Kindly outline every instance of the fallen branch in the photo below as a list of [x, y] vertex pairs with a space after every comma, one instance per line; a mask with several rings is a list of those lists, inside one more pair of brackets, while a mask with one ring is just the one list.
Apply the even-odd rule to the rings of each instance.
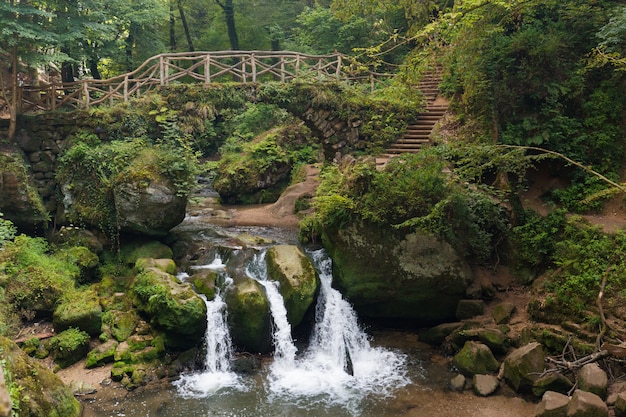
[[565, 373], [569, 372], [574, 373], [584, 366], [590, 363], [596, 362], [611, 355], [608, 349], [604, 349], [570, 362], [563, 359], [557, 359], [547, 356], [546, 361], [553, 366], [542, 373], [542, 376], [553, 373]]
[[14, 340], [15, 343], [22, 343], [33, 338], [36, 338], [40, 340], [50, 338], [55, 336], [56, 334], [53, 332], [45, 332], [47, 333], [42, 333], [31, 335], [20, 337]]

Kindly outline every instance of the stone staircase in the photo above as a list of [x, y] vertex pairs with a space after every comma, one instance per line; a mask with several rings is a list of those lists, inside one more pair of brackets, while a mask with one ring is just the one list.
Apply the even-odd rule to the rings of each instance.
[[426, 101], [426, 107], [424, 111], [418, 115], [415, 123], [406, 127], [404, 135], [389, 147], [384, 154], [376, 158], [377, 166], [381, 167], [385, 165], [388, 160], [393, 157], [403, 153], [416, 153], [426, 145], [430, 143], [430, 136], [435, 125], [447, 111], [448, 107], [447, 101], [439, 95], [439, 85], [441, 81], [441, 74], [440, 70], [435, 70], [425, 76], [418, 86], [421, 92], [425, 95]]

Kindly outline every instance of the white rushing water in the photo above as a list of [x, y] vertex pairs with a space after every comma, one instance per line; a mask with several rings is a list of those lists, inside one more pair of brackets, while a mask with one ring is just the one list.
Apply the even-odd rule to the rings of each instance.
[[355, 313], [351, 306], [338, 291], [332, 288], [332, 261], [322, 250], [312, 253], [313, 259], [320, 276], [321, 288], [316, 308], [316, 323], [309, 347], [305, 353], [290, 366], [273, 366], [269, 379], [270, 398], [287, 400], [309, 406], [314, 405], [343, 406], [357, 416], [362, 399], [371, 394], [382, 396], [390, 395], [394, 390], [409, 383], [405, 368], [406, 356], [385, 349], [371, 347], [366, 334], [360, 327]]
[[[321, 286], [315, 310], [315, 324], [308, 348], [303, 353], [299, 354], [292, 338], [290, 324], [287, 319], [287, 312], [277, 283], [268, 279], [265, 261], [265, 251], [257, 252], [246, 266], [246, 274], [255, 279], [264, 286], [269, 303], [273, 325], [274, 359], [263, 382], [266, 406], [272, 405], [278, 409], [287, 407], [308, 410], [304, 415], [317, 414], [312, 410], [340, 409], [352, 416], [360, 415], [363, 400], [369, 396], [384, 398], [393, 394], [396, 389], [408, 384], [405, 355], [370, 345], [367, 334], [360, 327], [356, 313], [339, 292], [332, 287], [332, 260], [321, 250], [310, 254], [319, 273]], [[218, 293], [213, 301], [207, 302], [207, 328], [206, 341], [207, 351], [204, 371], [181, 376], [176, 385], [180, 394], [185, 397], [201, 398], [224, 392], [223, 388], [233, 388], [240, 392], [246, 391], [241, 378], [229, 370], [231, 348], [226, 317], [226, 305]], [[207, 268], [224, 271], [226, 266], [217, 258], [211, 264], [195, 267], [201, 269]]]
[[[175, 384], [180, 394], [184, 396], [205, 396], [215, 393], [224, 388], [242, 388], [238, 375], [230, 370], [230, 362], [233, 349], [227, 322], [226, 305], [217, 287], [214, 300], [209, 301], [203, 296], [207, 309], [207, 329], [205, 333], [205, 339], [206, 351], [204, 361], [204, 369], [198, 373], [183, 374]], [[209, 269], [217, 271], [226, 271], [221, 257], [217, 256], [210, 264], [193, 267], [193, 269]], [[182, 273], [179, 278], [183, 280], [188, 276]], [[227, 286], [229, 278], [226, 278]]]

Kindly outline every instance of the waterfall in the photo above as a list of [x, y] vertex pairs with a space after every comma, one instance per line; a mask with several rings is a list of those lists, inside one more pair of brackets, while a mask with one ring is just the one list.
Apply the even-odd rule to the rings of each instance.
[[[205, 340], [206, 352], [202, 372], [198, 373], [184, 374], [175, 384], [182, 396], [204, 396], [214, 393], [223, 388], [241, 388], [239, 378], [235, 373], [230, 370], [230, 364], [232, 349], [232, 344], [227, 323], [226, 306], [217, 287], [214, 300], [209, 301], [203, 296], [207, 309], [207, 328], [205, 334]], [[192, 269], [213, 269], [225, 275], [225, 265], [217, 254], [214, 260], [210, 264], [192, 267]], [[224, 279], [225, 286], [230, 285], [231, 279], [227, 275]], [[179, 279], [184, 280], [188, 278], [188, 274], [179, 274]]]
[[273, 326], [272, 334], [274, 345], [274, 359], [273, 366], [289, 366], [293, 365], [297, 350], [294, 344], [291, 334], [291, 326], [287, 318], [287, 311], [284, 304], [284, 300], [278, 289], [279, 282], [268, 280], [267, 275], [267, 269], [265, 261], [265, 251], [255, 254], [252, 262], [246, 270], [247, 274], [256, 279], [265, 288], [272, 318]]
[[406, 376], [405, 355], [380, 348], [373, 348], [370, 344], [366, 333], [360, 328], [356, 314], [349, 303], [332, 286], [332, 261], [323, 250], [310, 253], [319, 274], [321, 283], [321, 288], [316, 307], [316, 322], [310, 344], [305, 353], [295, 361], [292, 367], [273, 367], [270, 377], [270, 394], [276, 399], [281, 398], [293, 403], [316, 403], [328, 406], [339, 405], [358, 415], [361, 402], [368, 394], [389, 395], [397, 388], [408, 384], [409, 380]]

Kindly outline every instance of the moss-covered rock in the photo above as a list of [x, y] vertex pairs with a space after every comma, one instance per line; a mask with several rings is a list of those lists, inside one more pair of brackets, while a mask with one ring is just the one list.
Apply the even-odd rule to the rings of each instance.
[[70, 328], [65, 330], [52, 338], [49, 343], [51, 354], [56, 363], [62, 368], [65, 368], [77, 362], [85, 357], [89, 350], [89, 346], [90, 336], [85, 332], [74, 328]]
[[11, 376], [11, 383], [15, 385], [19, 393], [18, 403], [14, 404], [18, 409], [18, 415], [34, 417], [78, 417], [81, 412], [80, 404], [74, 397], [70, 389], [64, 385], [58, 377], [47, 368], [21, 351], [17, 345], [8, 339], [0, 336], [0, 355], [4, 360], [4, 367]]
[[214, 299], [216, 292], [215, 285], [217, 277], [217, 273], [215, 271], [207, 270], [201, 270], [194, 273], [189, 280], [194, 286], [197, 292], [204, 295], [210, 301]]
[[266, 259], [269, 278], [280, 282], [279, 291], [283, 297], [289, 322], [294, 327], [300, 324], [305, 314], [313, 302], [318, 286], [318, 281], [315, 269], [310, 259], [297, 246], [287, 245], [276, 245], [267, 250]]
[[478, 374], [487, 374], [498, 371], [499, 364], [488, 347], [480, 342], [468, 341], [458, 353], [453, 358], [453, 363], [461, 373], [467, 376], [472, 376]]
[[136, 266], [137, 270], [143, 271], [151, 268], [155, 268], [172, 275], [175, 275], [177, 271], [176, 263], [171, 259], [166, 258], [162, 259], [148, 258], [139, 258], [136, 262]]
[[97, 293], [92, 290], [84, 290], [73, 293], [71, 297], [64, 297], [59, 305], [55, 310], [53, 314], [53, 324], [56, 332], [61, 332], [71, 327], [80, 329], [92, 336], [96, 336], [100, 334], [102, 326], [102, 310]]
[[166, 259], [173, 259], [173, 252], [171, 248], [165, 244], [157, 240], [153, 240], [140, 238], [125, 241], [120, 251], [120, 255], [124, 262], [129, 265], [135, 265], [138, 259], [143, 258]]
[[190, 284], [181, 282], [173, 276], [155, 267], [148, 267], [138, 273], [131, 283], [131, 290], [134, 298], [135, 304], [140, 311], [148, 315], [152, 324], [162, 329], [168, 336], [168, 345], [179, 347], [188, 347], [199, 343], [203, 338], [207, 324], [206, 319], [206, 304], [193, 290]]
[[32, 178], [28, 173], [28, 165], [22, 153], [16, 146], [0, 145], [0, 210], [6, 219], [11, 221], [19, 227], [29, 229], [45, 225], [49, 218], [49, 214], [45, 208]]
[[531, 391], [535, 381], [539, 378], [545, 367], [543, 350], [541, 344], [536, 342], [532, 342], [517, 349], [512, 352], [505, 358], [503, 372], [503, 377], [516, 392], [529, 392]]
[[373, 318], [416, 320], [423, 324], [454, 321], [458, 302], [464, 297], [467, 286], [472, 280], [470, 268], [450, 245], [430, 235], [418, 233], [409, 233], [363, 224], [352, 224], [340, 229], [324, 230], [323, 240], [333, 260], [334, 282], [354, 306], [361, 316]]
[[269, 304], [262, 286], [254, 279], [244, 276], [235, 276], [233, 284], [226, 293], [225, 299], [228, 309], [228, 321], [232, 340], [239, 349], [254, 353], [265, 353], [269, 351], [271, 346], [271, 326]]
[[113, 337], [119, 342], [124, 341], [135, 332], [134, 331], [140, 320], [140, 318], [136, 310], [131, 308], [131, 309], [125, 311], [115, 310], [109, 310], [103, 314], [103, 320], [104, 326]]
[[100, 262], [98, 256], [85, 246], [73, 246], [67, 248], [61, 249], [55, 256], [78, 267], [79, 271], [76, 280], [80, 283], [92, 282], [96, 275], [97, 268]]
[[86, 368], [91, 368], [101, 366], [107, 363], [110, 363], [114, 361], [114, 357], [118, 344], [115, 340], [110, 340], [98, 346], [92, 350], [88, 353], [85, 365]]

